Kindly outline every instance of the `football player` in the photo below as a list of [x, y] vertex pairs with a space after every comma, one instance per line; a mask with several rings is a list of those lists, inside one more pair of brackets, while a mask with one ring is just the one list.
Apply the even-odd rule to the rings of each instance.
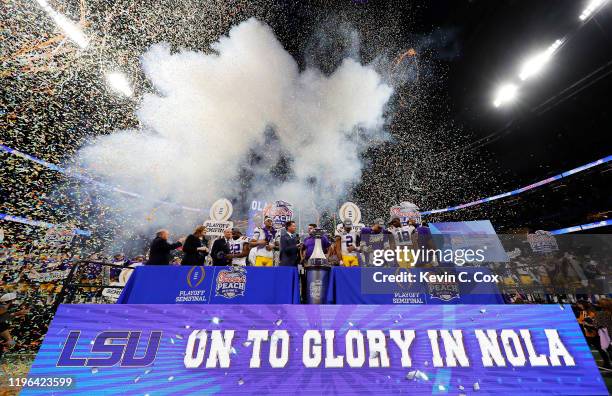
[[[318, 227], [316, 224], [313, 223], [308, 225], [308, 236], [303, 240], [301, 252], [301, 261], [308, 261], [314, 250], [316, 237], [315, 239], [314, 234]], [[328, 257], [330, 252], [331, 243], [325, 234], [321, 239], [321, 243], [324, 254]]]
[[409, 249], [407, 257], [402, 253], [397, 257], [397, 262], [400, 267], [408, 268], [413, 266], [416, 264], [413, 256], [412, 250], [416, 244], [413, 244], [413, 239], [415, 239], [416, 235], [414, 235], [416, 228], [413, 223], [406, 225], [402, 225], [399, 216], [393, 216], [387, 229], [394, 237], [395, 244], [401, 248], [405, 246]]
[[338, 258], [345, 267], [359, 266], [358, 254], [360, 241], [360, 238], [356, 231], [353, 230], [353, 225], [351, 219], [347, 219], [342, 223], [342, 227], [337, 228], [335, 239], [335, 251]]
[[256, 249], [255, 258], [255, 266], [264, 266], [269, 267], [273, 266], [274, 251], [273, 251], [275, 244], [276, 230], [273, 226], [273, 221], [271, 217], [266, 216], [264, 220], [264, 227], [257, 227], [253, 233], [253, 237], [250, 242], [250, 247]]
[[246, 266], [246, 261], [250, 251], [250, 246], [249, 239], [241, 234], [240, 230], [237, 228], [232, 228], [232, 238], [230, 241], [230, 252], [232, 259], [232, 265]]

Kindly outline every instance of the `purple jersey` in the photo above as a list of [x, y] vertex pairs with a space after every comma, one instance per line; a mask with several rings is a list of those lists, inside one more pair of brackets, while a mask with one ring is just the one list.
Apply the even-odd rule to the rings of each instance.
[[[306, 252], [305, 256], [306, 260], [309, 259], [313, 252], [314, 251], [315, 243], [316, 238], [312, 237], [313, 236], [309, 236], [305, 238], [303, 243], [306, 249]], [[324, 252], [325, 254], [331, 245], [326, 235], [323, 235], [321, 239], [321, 244]]]
[[431, 235], [431, 231], [430, 231], [429, 227], [425, 226], [418, 226], [417, 229], [416, 229], [419, 235], [425, 235], [423, 236]]

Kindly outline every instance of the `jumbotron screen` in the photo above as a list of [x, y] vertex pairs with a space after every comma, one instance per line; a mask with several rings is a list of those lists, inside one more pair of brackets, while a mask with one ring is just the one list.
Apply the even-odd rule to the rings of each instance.
[[354, 0], [110, 1], [95, 0], [12, 0], [3, 2], [0, 66], [0, 395], [152, 395], [252, 394], [329, 395], [366, 394], [447, 395], [609, 395], [612, 391], [612, 107], [612, 9], [608, 0], [451, 0], [429, 1]]

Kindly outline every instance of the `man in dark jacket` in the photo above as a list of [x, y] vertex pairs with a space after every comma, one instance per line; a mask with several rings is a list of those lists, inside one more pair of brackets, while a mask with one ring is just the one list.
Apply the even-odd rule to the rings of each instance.
[[183, 251], [184, 255], [182, 260], [181, 265], [192, 266], [201, 266], [205, 264], [205, 258], [208, 253], [207, 240], [203, 238], [206, 233], [206, 226], [200, 225], [195, 229], [194, 233], [187, 237], [183, 245]]
[[230, 252], [230, 241], [232, 237], [232, 232], [231, 228], [227, 228], [229, 229], [224, 230], [224, 235], [214, 241], [211, 250], [211, 255], [212, 261], [214, 266], [230, 266], [233, 256]]
[[296, 234], [297, 228], [295, 221], [288, 221], [285, 225], [285, 229], [282, 233], [280, 239], [280, 266], [297, 266], [299, 262], [299, 253], [301, 245], [300, 246], [299, 235]]
[[169, 265], [171, 257], [170, 256], [171, 251], [176, 249], [181, 246], [185, 238], [181, 238], [176, 242], [171, 245], [168, 241], [169, 235], [170, 235], [168, 231], [164, 229], [157, 232], [156, 237], [151, 244], [149, 254], [149, 259], [146, 265]]

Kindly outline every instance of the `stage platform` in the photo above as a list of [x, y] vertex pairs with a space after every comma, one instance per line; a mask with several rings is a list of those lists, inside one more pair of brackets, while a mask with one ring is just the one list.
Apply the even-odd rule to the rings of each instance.
[[118, 304], [299, 304], [300, 300], [298, 274], [297, 269], [292, 267], [233, 267], [195, 266], [191, 267], [179, 266], [142, 266], [135, 269], [118, 300]]
[[[121, 304], [300, 304], [300, 283], [297, 269], [292, 267], [202, 267], [144, 266], [135, 269], [117, 302]], [[407, 271], [414, 274], [434, 271], [430, 269], [410, 268], [410, 270], [400, 269], [368, 267], [332, 267], [330, 276], [326, 277], [319, 291], [323, 297], [322, 302], [326, 304], [503, 304], [504, 300], [495, 284], [473, 284], [458, 282], [419, 282], [384, 286], [372, 284], [370, 280], [375, 272], [394, 274]], [[459, 269], [448, 268], [435, 270], [440, 273], [456, 274], [459, 270], [469, 275], [478, 272], [490, 273], [486, 268], [465, 268]], [[308, 292], [313, 289], [312, 285], [306, 285]]]

